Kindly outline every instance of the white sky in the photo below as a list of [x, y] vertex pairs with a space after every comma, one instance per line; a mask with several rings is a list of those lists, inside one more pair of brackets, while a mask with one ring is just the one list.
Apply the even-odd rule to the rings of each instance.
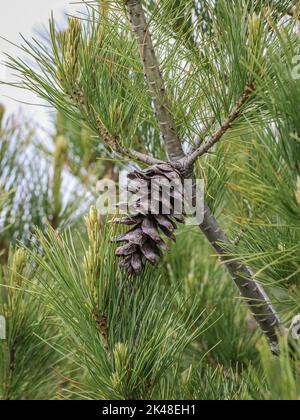
[[[1, 0], [0, 27], [0, 36], [1, 36], [17, 44], [21, 43], [19, 33], [26, 37], [30, 37], [34, 35], [45, 26], [47, 25], [52, 10], [56, 19], [60, 22], [62, 22], [66, 13], [73, 14], [80, 9], [81, 5], [72, 0]], [[39, 102], [35, 95], [29, 92], [6, 86], [0, 84], [0, 102], [4, 104], [8, 112], [16, 112], [20, 109], [23, 111], [24, 115], [34, 119], [38, 123], [45, 126], [49, 125], [50, 112], [44, 108], [34, 106], [22, 105], [15, 100], [17, 100], [25, 102], [35, 103]], [[7, 82], [13, 80], [13, 76], [9, 72], [2, 64], [4, 51], [14, 56], [18, 55], [18, 49], [12, 46], [0, 38], [0, 80]], [[14, 98], [14, 100], [6, 97]]]

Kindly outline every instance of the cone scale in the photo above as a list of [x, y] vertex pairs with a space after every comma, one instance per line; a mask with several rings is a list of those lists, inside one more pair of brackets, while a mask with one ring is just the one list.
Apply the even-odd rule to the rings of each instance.
[[[122, 218], [116, 219], [115, 222], [121, 224], [132, 227], [129, 231], [116, 238], [116, 243], [123, 243], [116, 249], [116, 256], [121, 258], [120, 266], [128, 270], [129, 274], [136, 275], [141, 273], [146, 263], [156, 266], [162, 253], [166, 252], [170, 249], [165, 239], [176, 242], [176, 237], [174, 233], [177, 228], [177, 223], [184, 223], [184, 216], [183, 211], [177, 211], [182, 208], [183, 199], [182, 188], [183, 179], [181, 174], [169, 164], [158, 164], [151, 166], [144, 171], [136, 170], [127, 176], [130, 181], [129, 188], [129, 192], [139, 192], [131, 204], [130, 208], [134, 211], [134, 215], [129, 214]], [[139, 188], [142, 184], [143, 188]]]

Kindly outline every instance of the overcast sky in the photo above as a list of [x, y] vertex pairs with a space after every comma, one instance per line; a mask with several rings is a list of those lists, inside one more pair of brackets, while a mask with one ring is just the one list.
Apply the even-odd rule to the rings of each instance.
[[[27, 37], [34, 35], [43, 28], [43, 25], [47, 25], [52, 10], [58, 21], [63, 22], [66, 13], [75, 14], [80, 8], [80, 4], [73, 4], [77, 1], [67, 0], [6, 0], [1, 3], [0, 24], [0, 36], [6, 38], [15, 43], [20, 43], [20, 33]], [[12, 99], [8, 99], [7, 96], [24, 102], [37, 103], [38, 101], [36, 97], [28, 92], [6, 86], [0, 85], [0, 102], [4, 103], [8, 111], [15, 112], [20, 108], [24, 111], [26, 109], [26, 115], [32, 117], [40, 124], [47, 124], [49, 120], [49, 112], [41, 107], [22, 105]], [[18, 55], [18, 50], [0, 38], [0, 52], [1, 56], [0, 73], [0, 80], [8, 81], [12, 80], [12, 76], [5, 68], [2, 63], [3, 59], [2, 53], [5, 52], [14, 55]]]

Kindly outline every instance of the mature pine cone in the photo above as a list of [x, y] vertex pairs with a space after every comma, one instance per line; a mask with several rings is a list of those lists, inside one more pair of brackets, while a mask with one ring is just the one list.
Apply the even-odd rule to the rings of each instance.
[[[116, 255], [122, 258], [120, 266], [127, 269], [130, 274], [138, 274], [142, 271], [145, 261], [156, 265], [162, 252], [168, 251], [169, 247], [163, 239], [161, 234], [176, 242], [174, 232], [177, 228], [176, 222], [184, 223], [184, 216], [182, 208], [183, 204], [183, 180], [181, 174], [169, 164], [156, 164], [143, 171], [137, 169], [128, 175], [130, 182], [128, 191], [137, 193], [129, 207], [135, 213], [120, 219], [115, 220], [115, 222], [130, 226], [134, 226], [126, 233], [116, 238], [116, 242], [125, 242], [126, 244], [117, 248]], [[169, 186], [172, 181], [172, 187], [164, 190], [163, 186]]]

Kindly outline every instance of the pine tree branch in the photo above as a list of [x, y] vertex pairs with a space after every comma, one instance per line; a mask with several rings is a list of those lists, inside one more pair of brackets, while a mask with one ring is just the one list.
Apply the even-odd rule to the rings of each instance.
[[152, 165], [156, 164], [163, 163], [163, 161], [156, 159], [151, 156], [142, 153], [134, 150], [125, 148], [122, 144], [118, 136], [111, 135], [108, 131], [98, 119], [97, 126], [98, 132], [100, 136], [109, 147], [115, 152], [146, 164], [148, 165]]
[[145, 74], [156, 112], [157, 118], [164, 141], [166, 145], [167, 152], [170, 160], [174, 161], [181, 159], [185, 156], [183, 151], [181, 142], [179, 138], [174, 120], [170, 112], [171, 104], [160, 69], [158, 60], [155, 53], [151, 37], [143, 8], [140, 0], [125, 0], [125, 4], [129, 13], [131, 25], [139, 46], [141, 58], [143, 65]]
[[137, 160], [148, 165], [161, 164], [165, 162], [155, 158], [154, 158], [151, 156], [136, 151], [132, 149], [128, 149], [127, 154], [130, 158], [131, 157], [135, 160]]
[[227, 268], [240, 291], [242, 297], [246, 300], [253, 315], [263, 332], [268, 338], [275, 352], [278, 343], [278, 339], [277, 335], [280, 328], [281, 322], [278, 316], [262, 286], [253, 279], [253, 274], [250, 268], [238, 261], [233, 261], [229, 256], [225, 246], [231, 242], [225, 233], [220, 227], [208, 206], [205, 206], [203, 223], [199, 226], [210, 243], [220, 256]]
[[193, 152], [185, 159], [185, 164], [189, 167], [193, 165], [197, 159], [205, 154], [217, 143], [222, 139], [225, 133], [229, 130], [236, 119], [241, 115], [243, 107], [248, 101], [250, 98], [252, 90], [247, 86], [242, 96], [232, 109], [227, 117], [224, 121], [221, 126], [212, 136], [208, 138]]
[[208, 135], [209, 130], [212, 128], [216, 121], [216, 119], [215, 117], [211, 117], [208, 123], [208, 125], [203, 128], [200, 133], [196, 136], [194, 140], [194, 144], [190, 147], [187, 153], [187, 155], [190, 155], [197, 150], [206, 138]]
[[[112, 135], [106, 128], [100, 118], [97, 118], [96, 124], [98, 133], [108, 147], [110, 147], [113, 152], [124, 155], [132, 158], [148, 165], [153, 165], [163, 162], [150, 156], [136, 151], [132, 149], [128, 149], [124, 147], [120, 139], [117, 135]], [[78, 106], [83, 107], [86, 114], [88, 115], [88, 113], [86, 105], [81, 103], [83, 102], [79, 99], [85, 97], [81, 91], [79, 97], [73, 97]]]
[[[241, 113], [243, 107], [249, 99], [252, 91], [248, 86], [245, 90], [243, 96], [233, 108], [219, 130], [202, 144], [195, 152], [188, 156], [185, 155], [171, 115], [169, 111], [170, 105], [149, 32], [149, 29], [140, 0], [124, 0], [129, 13], [133, 31], [138, 42], [145, 73], [154, 102], [158, 119], [169, 156], [174, 166], [183, 171], [186, 178], [194, 178], [193, 171], [194, 164], [198, 157], [206, 153], [221, 139]], [[251, 311], [258, 324], [271, 343], [273, 348], [277, 348], [278, 340], [277, 336], [281, 323], [269, 299], [262, 286], [254, 280], [251, 270], [241, 262], [232, 262], [227, 255], [226, 245], [233, 245], [219, 225], [208, 206], [205, 204], [204, 219], [200, 228], [212, 246], [221, 257], [239, 290], [248, 304]]]

